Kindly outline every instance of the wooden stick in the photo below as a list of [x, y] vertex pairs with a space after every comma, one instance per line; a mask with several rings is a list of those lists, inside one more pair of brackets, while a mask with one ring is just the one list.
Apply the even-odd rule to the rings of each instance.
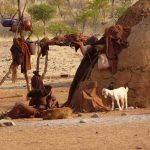
[[41, 54], [42, 54], [41, 51], [39, 53], [39, 45], [38, 48], [38, 52], [37, 56], [38, 54], [37, 59], [36, 70], [39, 71], [40, 58]]
[[2, 85], [8, 76], [11, 72], [13, 65], [13, 63], [11, 63], [11, 64], [8, 71], [2, 79], [0, 83], [0, 85]]
[[[18, 0], [18, 11], [19, 21], [20, 19], [23, 24], [23, 16], [24, 10], [23, 11], [21, 14], [21, 9], [20, 0]], [[24, 74], [27, 86], [28, 93], [30, 91], [29, 80], [27, 72], [24, 73]], [[22, 40], [24, 40], [24, 32], [21, 28], [20, 35]], [[26, 1], [24, 8], [25, 10], [26, 3], [27, 5], [27, 0]]]
[[30, 90], [29, 81], [28, 76], [26, 71], [24, 74], [26, 80], [27, 88], [28, 93]]
[[42, 75], [42, 79], [44, 79], [47, 71], [48, 61], [48, 50], [47, 53], [45, 57], [45, 64], [44, 71]]
[[0, 97], [0, 99], [11, 98], [19, 97], [23, 97], [23, 95], [19, 94], [21, 95], [16, 95], [8, 96]]

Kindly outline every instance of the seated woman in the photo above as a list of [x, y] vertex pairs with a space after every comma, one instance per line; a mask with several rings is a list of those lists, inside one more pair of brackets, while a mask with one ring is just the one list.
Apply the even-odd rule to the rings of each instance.
[[50, 86], [48, 87], [46, 87], [47, 94], [46, 96], [42, 96], [40, 92], [37, 90], [33, 90], [28, 93], [28, 97], [32, 97], [31, 98], [29, 102], [29, 105], [24, 104], [20, 102], [17, 102], [13, 108], [7, 112], [3, 114], [0, 115], [0, 119], [2, 119], [6, 117], [9, 117], [13, 119], [24, 118], [36, 117], [40, 117], [42, 116], [42, 112], [47, 109], [59, 107], [59, 105], [52, 93], [52, 87]]
[[31, 79], [31, 84], [32, 90], [40, 90], [42, 95], [45, 96], [46, 94], [45, 88], [41, 75], [40, 76], [39, 71], [33, 71], [33, 75], [34, 74]]

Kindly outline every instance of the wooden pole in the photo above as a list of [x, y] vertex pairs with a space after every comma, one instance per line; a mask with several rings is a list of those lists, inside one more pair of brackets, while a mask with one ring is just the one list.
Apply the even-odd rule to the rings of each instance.
[[0, 82], [0, 85], [2, 85], [8, 76], [11, 72], [13, 65], [13, 63], [11, 63], [11, 64], [8, 71], [5, 75]]
[[39, 45], [38, 47], [37, 60], [36, 66], [36, 70], [39, 71], [40, 58], [41, 54], [42, 54], [40, 50], [39, 52]]
[[[39, 43], [38, 45], [37, 58], [36, 66], [36, 70], [39, 71], [40, 58], [40, 57], [42, 53], [41, 54]], [[38, 41], [39, 41], [39, 37], [37, 36]]]
[[[21, 13], [21, 7], [20, 0], [18, 0], [18, 13], [19, 19], [21, 22], [22, 24], [23, 20], [23, 13]], [[24, 39], [24, 34], [22, 29], [21, 28], [20, 33], [21, 39], [25, 40]]]
[[[23, 11], [21, 14], [21, 7], [20, 0], [18, 0], [18, 13], [19, 19], [22, 24], [23, 20], [23, 14], [24, 10]], [[13, 63], [11, 63], [11, 64], [8, 71], [5, 75], [0, 82], [0, 85], [2, 85], [8, 76], [11, 72], [12, 71]], [[29, 93], [30, 90], [29, 81], [27, 71], [24, 73], [25, 81], [26, 79], [27, 89]], [[24, 39], [24, 32], [21, 28], [20, 32], [20, 36], [23, 41]], [[27, 5], [27, 0], [26, 1], [24, 8], [25, 10], [26, 3]]]
[[[20, 4], [20, 0], [18, 0], [18, 16], [19, 16], [19, 19], [21, 21], [21, 23], [23, 23], [23, 12], [21, 13], [21, 4]], [[26, 72], [24, 72], [24, 77], [25, 77], [26, 83], [27, 84], [27, 90], [28, 90], [28, 92], [30, 91], [30, 86], [29, 86], [29, 78], [28, 77], [27, 71]], [[24, 39], [24, 31], [22, 29], [20, 30], [20, 36], [22, 40], [26, 40]], [[25, 6], [27, 2], [27, 0], [26, 1]], [[25, 7], [24, 8], [25, 9]], [[24, 10], [23, 11], [24, 11]]]
[[47, 71], [48, 61], [48, 50], [47, 53], [45, 57], [45, 64], [44, 71], [42, 75], [42, 79], [44, 79]]

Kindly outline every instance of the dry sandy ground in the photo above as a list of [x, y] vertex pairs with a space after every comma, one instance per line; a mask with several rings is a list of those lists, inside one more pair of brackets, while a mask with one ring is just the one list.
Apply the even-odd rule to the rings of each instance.
[[[75, 113], [73, 119], [63, 121], [57, 120], [52, 123], [51, 121], [46, 124], [37, 125], [38, 122], [43, 123], [42, 119], [30, 119], [14, 120], [18, 126], [14, 127], [4, 127], [0, 128], [0, 150], [44, 150], [109, 150], [115, 150], [150, 149], [150, 109], [149, 108], [145, 109], [132, 109], [127, 111], [121, 112], [117, 111], [105, 113], [97, 113], [99, 117], [94, 119], [102, 119], [97, 122], [93, 121], [88, 121], [85, 123], [79, 123], [82, 118], [87, 120], [95, 113], [90, 113], [84, 114], [80, 117]], [[76, 69], [80, 62], [82, 58], [81, 52], [76, 53], [73, 49], [65, 47], [51, 47], [49, 54], [49, 62], [48, 71], [46, 76], [45, 83], [50, 83], [54, 86], [53, 90], [58, 100], [61, 104], [66, 100], [68, 93], [69, 87]], [[0, 111], [7, 110], [13, 106], [16, 101], [21, 101], [25, 103], [29, 103], [26, 100], [26, 85], [22, 74], [18, 73], [18, 80], [16, 84], [12, 84], [9, 77], [0, 88]], [[11, 58], [9, 49], [11, 45], [11, 42], [0, 42], [0, 79], [5, 75], [11, 62]], [[35, 67], [35, 61], [32, 64], [32, 69], [29, 73], [30, 78], [32, 76], [32, 72]], [[68, 74], [71, 76], [67, 78], [60, 78], [60, 74]], [[42, 57], [41, 73], [44, 60]], [[135, 122], [132, 116], [138, 119]], [[144, 120], [143, 117], [149, 118]], [[110, 117], [111, 121], [108, 121]], [[123, 119], [125, 121], [120, 121]], [[73, 123], [77, 121], [78, 123]], [[107, 120], [105, 123], [105, 119]], [[35, 123], [34, 125], [31, 123]]]

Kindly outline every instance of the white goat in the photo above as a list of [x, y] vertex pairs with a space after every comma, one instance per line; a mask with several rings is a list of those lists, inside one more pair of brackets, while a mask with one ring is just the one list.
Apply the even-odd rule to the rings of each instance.
[[[117, 104], [119, 108], [119, 110], [120, 110], [124, 109], [124, 103], [125, 105], [125, 109], [127, 109], [128, 108], [127, 97], [128, 87], [124, 88], [125, 87], [121, 87], [116, 89], [111, 90], [104, 88], [102, 90], [102, 94], [106, 99], [108, 96], [111, 97], [112, 101], [112, 110], [114, 110], [114, 102], [116, 99]], [[120, 106], [120, 102], [121, 100], [122, 107]]]

